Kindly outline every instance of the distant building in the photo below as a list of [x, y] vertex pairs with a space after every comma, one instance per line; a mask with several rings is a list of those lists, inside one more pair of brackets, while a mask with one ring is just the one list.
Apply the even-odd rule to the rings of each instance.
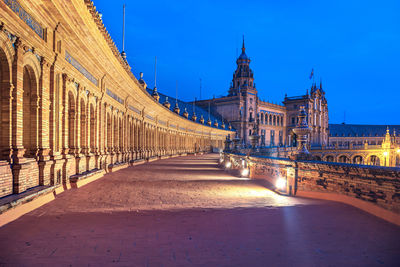
[[381, 146], [385, 138], [388, 129], [391, 134], [393, 138], [393, 143], [400, 144], [400, 138], [396, 138], [396, 133], [400, 133], [400, 125], [392, 125], [388, 126], [382, 125], [367, 125], [345, 124], [329, 124], [329, 145], [332, 146], [342, 147], [351, 146], [363, 146], [366, 144], [370, 146]]
[[236, 60], [237, 66], [227, 96], [205, 100], [197, 101], [196, 104], [206, 109], [210, 104], [212, 113], [221, 117], [231, 124], [246, 145], [250, 144], [249, 136], [252, 134], [255, 122], [259, 121], [260, 146], [278, 146], [293, 145], [296, 141], [296, 137], [292, 131], [297, 122], [297, 117], [300, 105], [305, 105], [309, 124], [312, 129], [310, 139], [312, 145], [326, 145], [328, 142], [328, 112], [327, 101], [325, 97], [325, 93], [322, 88], [322, 84], [318, 87], [313, 83], [310, 92], [298, 97], [285, 97], [282, 105], [262, 101], [258, 96], [258, 92], [254, 80], [254, 74], [250, 67], [250, 59], [245, 52], [245, 45], [243, 40], [242, 53]]

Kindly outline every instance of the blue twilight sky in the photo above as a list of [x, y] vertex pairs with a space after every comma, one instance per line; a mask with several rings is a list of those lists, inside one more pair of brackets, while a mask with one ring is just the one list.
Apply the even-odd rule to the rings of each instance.
[[176, 80], [178, 83], [178, 98], [189, 101], [199, 97], [200, 77], [202, 81], [202, 98], [226, 95], [236, 66], [236, 57], [240, 51], [243, 33], [245, 37], [247, 55], [252, 59], [251, 65], [260, 98], [276, 103], [282, 103], [285, 93], [291, 96], [304, 94], [311, 84], [309, 77], [311, 69], [315, 70], [316, 81], [322, 80], [328, 102], [330, 123], [341, 123], [346, 115], [346, 123], [373, 124], [400, 124], [400, 0], [361, 1], [345, 0], [325, 1], [307, 0], [301, 1], [251, 0], [200, 0], [165, 1], [157, 0], [136, 1], [122, 0], [94, 0], [97, 10], [103, 14], [103, 22], [120, 50], [122, 49], [122, 5], [126, 2], [126, 38], [125, 49], [128, 61], [137, 78], [142, 71], [149, 86], [154, 86], [154, 57], [157, 56], [157, 87], [161, 92], [174, 96]]

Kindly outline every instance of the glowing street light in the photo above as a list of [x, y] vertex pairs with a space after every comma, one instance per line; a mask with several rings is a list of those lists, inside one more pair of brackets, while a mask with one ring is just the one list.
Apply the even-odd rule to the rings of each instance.
[[243, 169], [242, 168], [241, 175], [243, 177], [247, 177], [249, 174], [249, 169], [247, 168]]
[[286, 179], [281, 177], [279, 177], [276, 181], [275, 185], [277, 189], [282, 190], [286, 188]]
[[230, 161], [228, 161], [227, 163], [226, 161], [225, 168], [228, 169], [232, 166], [232, 165]]

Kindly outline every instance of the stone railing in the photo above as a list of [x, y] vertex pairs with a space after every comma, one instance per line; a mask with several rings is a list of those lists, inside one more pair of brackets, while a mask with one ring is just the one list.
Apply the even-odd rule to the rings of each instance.
[[[309, 192], [315, 195], [322, 194], [346, 198], [348, 201], [340, 201], [350, 204], [356, 203], [367, 204], [382, 208], [387, 211], [400, 215], [400, 168], [358, 165], [315, 161], [295, 160], [284, 158], [253, 156], [248, 156], [241, 154], [223, 153], [220, 160], [221, 165], [227, 168], [235, 170], [238, 174], [245, 173], [251, 178], [260, 179], [264, 179], [271, 188], [284, 194], [302, 196], [306, 196]], [[366, 210], [371, 212], [371, 206]], [[247, 170], [243, 173], [243, 168]]]
[[236, 150], [234, 149], [230, 150], [232, 151], [251, 156], [259, 156], [280, 157], [289, 157], [296, 153], [297, 152], [297, 148], [296, 147], [286, 146], [272, 146], [268, 147], [264, 146], [264, 147], [260, 146], [255, 149], [249, 148], [240, 148]]

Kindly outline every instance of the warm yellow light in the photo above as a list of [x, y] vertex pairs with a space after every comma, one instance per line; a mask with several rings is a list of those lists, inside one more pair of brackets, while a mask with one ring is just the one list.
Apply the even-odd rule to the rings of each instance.
[[384, 156], [388, 156], [388, 152], [386, 150], [383, 154]]
[[226, 162], [225, 166], [228, 170], [230, 168], [232, 164], [231, 163], [229, 160], [228, 162]]
[[276, 187], [276, 188], [281, 190], [285, 188], [286, 186], [286, 179], [285, 179], [281, 177], [279, 177], [276, 181], [275, 185]]
[[245, 168], [246, 169], [242, 169], [241, 174], [243, 177], [247, 177], [249, 174], [249, 169]]
[[395, 152], [400, 153], [400, 149], [399, 149]]

